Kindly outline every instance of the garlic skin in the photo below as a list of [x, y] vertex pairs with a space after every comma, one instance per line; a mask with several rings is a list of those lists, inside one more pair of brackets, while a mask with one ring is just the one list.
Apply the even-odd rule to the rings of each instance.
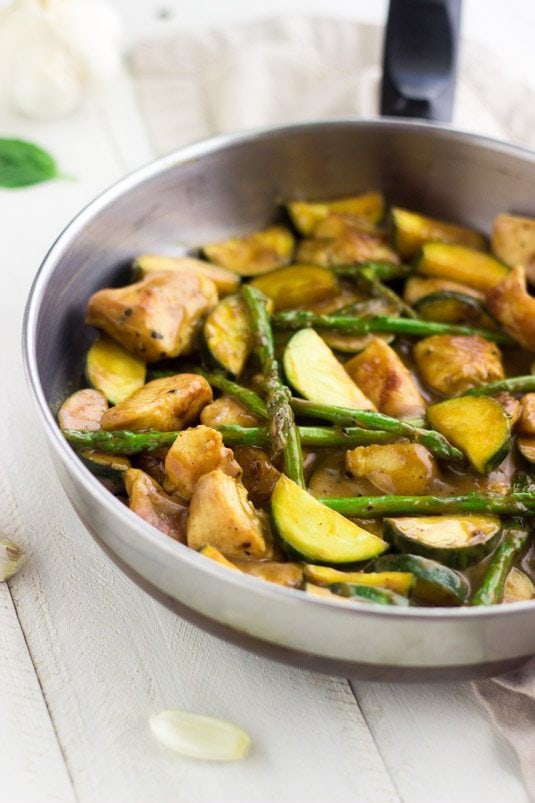
[[166, 746], [185, 756], [201, 760], [220, 761], [230, 761], [243, 759], [247, 756], [250, 746], [250, 739], [246, 732], [232, 723], [222, 720], [178, 710], [166, 710], [151, 716], [149, 722], [151, 730], [157, 739]]
[[64, 117], [77, 109], [87, 93], [105, 85], [119, 73], [121, 66], [121, 24], [116, 12], [101, 0], [17, 0], [0, 14], [0, 95], [19, 112], [30, 117], [43, 120]]
[[25, 558], [24, 551], [15, 543], [8, 539], [0, 539], [0, 582], [10, 580], [20, 568]]

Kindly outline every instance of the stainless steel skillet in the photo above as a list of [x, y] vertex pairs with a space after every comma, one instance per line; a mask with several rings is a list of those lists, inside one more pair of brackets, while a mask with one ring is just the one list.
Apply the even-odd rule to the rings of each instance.
[[485, 609], [379, 609], [372, 606], [344, 606], [230, 572], [159, 533], [111, 496], [80, 462], [61, 435], [53, 414], [79, 379], [84, 353], [93, 334], [83, 323], [86, 302], [92, 291], [123, 279], [123, 268], [138, 252], [177, 250], [263, 226], [272, 219], [279, 198], [331, 198], [371, 188], [383, 189], [389, 201], [486, 230], [495, 213], [506, 210], [535, 215], [535, 154], [511, 146], [427, 124], [388, 120], [362, 121], [348, 119], [320, 122], [216, 138], [184, 149], [157, 161], [119, 182], [82, 211], [60, 236], [45, 259], [32, 288], [24, 323], [24, 354], [29, 380], [61, 482], [80, 518], [114, 561], [147, 591], [198, 624], [246, 647], [310, 668], [390, 680], [478, 676], [494, 674], [527, 661], [535, 652], [535, 602]]

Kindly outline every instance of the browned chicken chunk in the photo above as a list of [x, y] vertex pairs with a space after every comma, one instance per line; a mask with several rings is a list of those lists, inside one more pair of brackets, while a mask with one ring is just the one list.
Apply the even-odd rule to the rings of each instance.
[[486, 295], [486, 302], [490, 311], [508, 333], [523, 346], [531, 351], [535, 351], [535, 299], [527, 292], [525, 269], [518, 265], [500, 282], [489, 290]]
[[243, 557], [254, 557], [259, 558], [268, 556], [265, 535], [267, 520], [264, 514], [256, 510], [247, 497], [247, 492], [241, 483], [222, 471], [217, 469], [200, 478], [195, 488], [190, 504], [187, 528], [187, 544], [194, 549], [199, 549], [208, 544], [215, 547], [228, 558]]
[[155, 380], [148, 383], [104, 414], [101, 420], [102, 430], [146, 430], [171, 431], [180, 430], [197, 420], [201, 411], [212, 399], [211, 387], [204, 378], [194, 374], [180, 374]]
[[252, 427], [262, 425], [263, 421], [252, 413], [241, 403], [229, 396], [223, 395], [204, 408], [201, 414], [201, 422], [207, 426], [217, 427], [225, 425], [237, 425], [247, 427]]
[[164, 485], [165, 490], [178, 495], [185, 500], [190, 500], [200, 477], [216, 469], [220, 470], [232, 477], [241, 477], [242, 469], [234, 458], [232, 450], [224, 446], [221, 434], [212, 428], [201, 425], [194, 428], [187, 429], [179, 434], [169, 450], [165, 462], [166, 479]]
[[358, 447], [346, 453], [346, 468], [356, 478], [365, 478], [383, 493], [405, 495], [419, 495], [431, 493], [440, 476], [438, 467], [432, 454], [422, 445], [413, 443], [397, 443], [385, 445], [374, 445]]
[[203, 276], [185, 272], [164, 272], [151, 274], [141, 281], [124, 287], [103, 289], [95, 293], [89, 300], [86, 322], [104, 331], [127, 349], [137, 354], [148, 363], [186, 353], [193, 347], [202, 317], [214, 307], [218, 299], [217, 289], [213, 281]]
[[524, 395], [521, 401], [521, 414], [519, 424], [519, 430], [522, 434], [531, 435], [535, 435], [535, 393], [529, 393]]
[[454, 396], [474, 387], [505, 378], [500, 351], [496, 345], [479, 336], [434, 335], [418, 342], [413, 349], [414, 356], [420, 376], [428, 387], [445, 396]]
[[185, 543], [186, 537], [186, 526], [187, 508], [171, 497], [167, 495], [156, 481], [140, 469], [129, 469], [124, 474], [124, 481], [129, 500], [129, 508], [142, 518], [175, 540]]
[[345, 363], [344, 367], [354, 381], [381, 413], [400, 418], [410, 418], [422, 416], [425, 411], [425, 401], [409, 371], [394, 350], [380, 338], [373, 338], [369, 345], [359, 354]]

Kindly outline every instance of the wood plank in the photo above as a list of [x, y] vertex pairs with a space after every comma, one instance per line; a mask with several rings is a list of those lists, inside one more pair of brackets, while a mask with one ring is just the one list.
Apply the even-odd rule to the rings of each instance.
[[450, 803], [454, 800], [484, 800], [488, 803], [529, 803], [529, 797], [521, 780], [519, 766], [511, 747], [497, 736], [478, 704], [468, 683], [446, 684], [381, 684], [352, 681], [352, 687], [402, 799], [414, 803]]
[[1, 799], [17, 803], [27, 803], [38, 799], [44, 803], [68, 803], [75, 799], [67, 769], [24, 638], [7, 585], [1, 584], [0, 589], [0, 631], [2, 635], [2, 645], [0, 652], [0, 774], [2, 781]]

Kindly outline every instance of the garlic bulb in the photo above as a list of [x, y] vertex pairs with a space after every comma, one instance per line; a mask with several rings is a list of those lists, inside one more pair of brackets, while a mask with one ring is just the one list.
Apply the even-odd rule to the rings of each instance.
[[120, 70], [120, 45], [121, 25], [115, 12], [101, 0], [16, 0], [0, 16], [0, 85], [5, 99], [21, 113], [39, 119], [52, 119], [68, 115], [80, 105], [86, 92], [111, 80]]
[[239, 760], [245, 758], [249, 750], [250, 740], [246, 732], [232, 723], [197, 714], [176, 710], [166, 710], [150, 717], [149, 723], [153, 734], [166, 746], [186, 756], [202, 760], [223, 761]]
[[10, 579], [20, 568], [24, 560], [25, 554], [18, 545], [9, 539], [0, 539], [0, 582]]

